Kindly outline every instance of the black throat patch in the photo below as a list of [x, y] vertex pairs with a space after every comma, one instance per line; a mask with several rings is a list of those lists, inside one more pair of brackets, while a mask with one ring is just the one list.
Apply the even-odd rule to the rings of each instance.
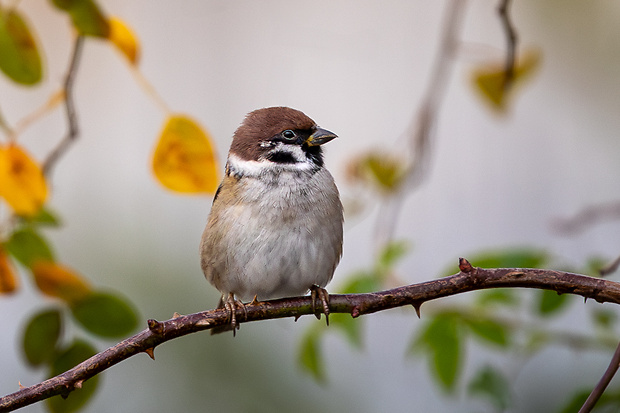
[[303, 148], [307, 158], [311, 160], [313, 163], [319, 167], [323, 167], [324, 164], [322, 148], [319, 146], [305, 146], [301, 148]]
[[267, 159], [275, 163], [282, 164], [293, 164], [297, 163], [297, 161], [294, 156], [290, 153], [285, 151], [277, 151], [268, 154]]

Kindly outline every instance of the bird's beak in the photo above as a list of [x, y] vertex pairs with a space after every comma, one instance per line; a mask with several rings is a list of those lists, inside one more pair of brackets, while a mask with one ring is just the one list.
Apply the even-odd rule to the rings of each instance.
[[306, 145], [311, 146], [318, 146], [328, 142], [332, 140], [337, 137], [337, 135], [325, 129], [317, 128], [315, 132], [311, 135], [308, 138], [305, 142]]

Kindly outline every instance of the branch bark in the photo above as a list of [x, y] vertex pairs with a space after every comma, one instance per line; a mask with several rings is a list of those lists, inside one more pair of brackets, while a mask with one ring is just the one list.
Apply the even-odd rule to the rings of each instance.
[[[471, 291], [493, 288], [529, 288], [553, 290], [561, 294], [573, 294], [602, 303], [607, 302], [620, 304], [620, 283], [598, 278], [553, 270], [508, 268], [498, 269], [485, 269], [473, 267], [465, 260], [461, 259], [459, 273], [447, 277], [379, 292], [361, 294], [331, 295], [329, 305], [331, 313], [349, 313], [355, 318], [363, 315], [398, 307], [412, 305], [419, 316], [421, 304], [427, 301]], [[68, 396], [71, 391], [81, 387], [83, 382], [122, 361], [139, 353], [145, 353], [154, 358], [154, 350], [157, 345], [188, 334], [210, 329], [227, 324], [230, 320], [226, 309], [216, 309], [188, 315], [180, 316], [161, 322], [149, 319], [147, 329], [109, 348], [62, 374], [0, 398], [0, 412], [9, 412], [56, 395]], [[238, 310], [237, 323], [289, 317], [314, 314], [310, 296], [281, 299], [248, 304], [245, 311]]]

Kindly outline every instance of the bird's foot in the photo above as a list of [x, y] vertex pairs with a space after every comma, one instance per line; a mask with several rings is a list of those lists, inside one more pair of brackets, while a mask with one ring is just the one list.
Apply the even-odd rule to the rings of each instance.
[[218, 334], [227, 331], [232, 330], [234, 335], [236, 334], [236, 330], [239, 329], [239, 325], [237, 322], [237, 308], [243, 309], [246, 320], [247, 318], [247, 310], [243, 302], [234, 298], [234, 293], [229, 293], [225, 301], [223, 296], [221, 298], [217, 308], [224, 308], [228, 311], [229, 315], [229, 321], [228, 325], [224, 325], [211, 329], [211, 334]]
[[237, 322], [236, 313], [237, 307], [243, 310], [247, 320], [247, 310], [244, 303], [240, 300], [235, 299], [233, 293], [229, 293], [227, 298], [224, 303], [224, 307], [229, 311], [230, 317], [229, 316], [230, 321], [230, 325], [232, 329], [234, 334], [237, 329], [239, 329], [239, 325]]
[[313, 311], [316, 317], [320, 320], [320, 313], [317, 313], [316, 310], [317, 305], [316, 304], [317, 298], [319, 299], [322, 305], [322, 310], [326, 317], [326, 322], [329, 326], [329, 316], [330, 312], [329, 307], [329, 295], [326, 289], [322, 288], [317, 285], [313, 285], [310, 289], [311, 292], [312, 306]]

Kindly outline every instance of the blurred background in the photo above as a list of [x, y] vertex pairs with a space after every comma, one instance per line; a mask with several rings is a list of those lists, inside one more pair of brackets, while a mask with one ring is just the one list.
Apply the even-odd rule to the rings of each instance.
[[[485, 249], [527, 246], [545, 249], [565, 265], [579, 268], [593, 255], [612, 260], [620, 254], [620, 222], [607, 222], [571, 236], [559, 235], [552, 225], [557, 219], [571, 217], [587, 206], [616, 202], [620, 197], [620, 78], [620, 3], [604, 1], [515, 0], [512, 9], [521, 49], [534, 48], [541, 54], [540, 66], [517, 90], [504, 114], [490, 108], [475, 89], [471, 73], [489, 62], [503, 62], [506, 40], [496, 12], [497, 1], [473, 0], [466, 2], [458, 35], [461, 45], [453, 57], [431, 142], [424, 182], [406, 197], [396, 221], [395, 239], [408, 241], [411, 249], [395, 270], [400, 283], [416, 283], [440, 276], [459, 259]], [[373, 266], [381, 209], [379, 197], [363, 196], [348, 178], [347, 168], [353, 158], [379, 150], [400, 154], [408, 148], [406, 135], [430, 81], [449, 2], [443, 1], [202, 1], [103, 0], [99, 3], [108, 14], [121, 17], [138, 35], [142, 49], [140, 71], [171, 109], [192, 116], [212, 134], [222, 170], [232, 134], [249, 110], [279, 104], [299, 109], [340, 137], [326, 146], [326, 162], [348, 207], [343, 258], [328, 289], [335, 293], [354, 272]], [[61, 259], [100, 287], [124, 293], [138, 309], [140, 320], [168, 318], [215, 307], [219, 294], [204, 279], [199, 266], [198, 245], [211, 204], [211, 196], [179, 196], [161, 187], [150, 172], [151, 157], [166, 115], [140, 85], [126, 61], [107, 42], [88, 39], [74, 89], [81, 137], [54, 169], [51, 205], [63, 218], [63, 228], [46, 232]], [[198, 333], [158, 346], [153, 362], [145, 355], [134, 356], [104, 373], [97, 394], [84, 411], [297, 411], [495, 411], [460, 391], [448, 396], [434, 384], [425, 359], [405, 356], [420, 322], [409, 307], [363, 317], [364, 348], [354, 350], [340, 333], [327, 334], [322, 342], [328, 381], [318, 385], [297, 363], [299, 340], [317, 320], [311, 317], [244, 324], [236, 336]], [[612, 351], [579, 351], [559, 344], [533, 356], [511, 378], [514, 412], [552, 411], [578, 388], [594, 386], [606, 367]], [[5, 119], [22, 119], [60, 87], [71, 52], [73, 33], [66, 16], [46, 2], [21, 1], [19, 7], [35, 29], [45, 54], [46, 82], [29, 90], [0, 77], [0, 98]], [[19, 292], [0, 298], [0, 367], [0, 393], [7, 394], [45, 379], [43, 372], [26, 368], [20, 350], [21, 327], [31, 314], [54, 301], [41, 296], [24, 275]], [[41, 160], [66, 132], [65, 117], [60, 109], [33, 125], [18, 139]], [[478, 363], [496, 363], [509, 369], [518, 359], [486, 348], [469, 346], [465, 369]], [[577, 305], [550, 324], [551, 329], [577, 331], [589, 329], [583, 305]], [[439, 301], [469, 300], [474, 293]], [[41, 403], [23, 411], [46, 411]], [[117, 342], [98, 341], [101, 350]]]

